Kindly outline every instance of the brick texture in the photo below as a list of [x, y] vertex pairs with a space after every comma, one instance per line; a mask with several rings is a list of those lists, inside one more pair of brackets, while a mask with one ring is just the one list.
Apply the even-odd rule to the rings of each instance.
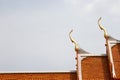
[[88, 57], [82, 60], [82, 72], [83, 76], [82, 74], [83, 80], [110, 80], [110, 75], [108, 63], [107, 57], [103, 56], [99, 57]]
[[118, 80], [119, 79], [120, 80], [120, 43], [116, 44], [116, 45], [112, 47], [112, 51], [113, 59], [115, 67], [115, 72]]
[[77, 77], [75, 72], [69, 72], [67, 73], [16, 73], [12, 74], [14, 73], [4, 74], [0, 74], [0, 80], [78, 80], [76, 79]]
[[[109, 66], [108, 57], [106, 56], [90, 57], [84, 58], [82, 61], [82, 79], [85, 80], [120, 80], [120, 43], [112, 47], [112, 51], [113, 59], [115, 67], [115, 70], [117, 78], [115, 79], [111, 79], [110, 74], [110, 73], [109, 70], [110, 72]], [[77, 76], [76, 72], [59, 72], [61, 73], [53, 72], [52, 73], [50, 72], [48, 73], [8, 73], [0, 74], [0, 80], [77, 80]]]

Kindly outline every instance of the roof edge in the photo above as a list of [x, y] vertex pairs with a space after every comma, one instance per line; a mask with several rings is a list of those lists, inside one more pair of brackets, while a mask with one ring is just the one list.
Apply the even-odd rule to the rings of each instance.
[[20, 74], [31, 73], [35, 74], [36, 73], [44, 74], [45, 73], [76, 73], [76, 70], [71, 70], [69, 71], [0, 71], [0, 74]]

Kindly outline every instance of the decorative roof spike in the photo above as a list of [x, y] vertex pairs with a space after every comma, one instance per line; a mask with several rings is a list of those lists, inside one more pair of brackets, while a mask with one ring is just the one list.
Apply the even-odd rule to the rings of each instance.
[[75, 47], [75, 51], [78, 51], [79, 49], [78, 43], [71, 37], [71, 33], [73, 32], [73, 28], [69, 33], [69, 37], [72, 43], [74, 43]]
[[108, 36], [106, 29], [100, 24], [101, 16], [98, 20], [98, 25], [100, 29], [104, 31], [104, 37], [107, 38]]

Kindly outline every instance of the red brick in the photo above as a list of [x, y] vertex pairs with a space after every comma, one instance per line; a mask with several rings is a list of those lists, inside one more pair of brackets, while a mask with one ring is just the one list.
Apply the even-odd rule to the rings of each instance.
[[112, 47], [112, 48], [113, 62], [114, 60], [115, 70], [116, 76], [117, 78], [115, 79], [120, 79], [120, 43], [117, 44]]
[[110, 80], [110, 75], [108, 63], [107, 57], [102, 56], [100, 57], [88, 57], [84, 59], [83, 58], [82, 65], [82, 72], [83, 76], [82, 74], [83, 80]]
[[13, 73], [5, 74], [0, 74], [0, 80], [76, 80], [77, 76], [76, 78], [76, 73], [74, 72], [70, 72], [66, 73], [17, 73], [11, 74]]

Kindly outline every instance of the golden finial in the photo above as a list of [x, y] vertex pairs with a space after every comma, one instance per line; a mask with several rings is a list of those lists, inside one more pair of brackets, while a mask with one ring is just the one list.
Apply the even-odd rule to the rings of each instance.
[[106, 29], [100, 24], [101, 16], [98, 20], [98, 25], [100, 29], [104, 31], [104, 37], [107, 38], [108, 36]]
[[73, 32], [73, 28], [69, 33], [69, 37], [72, 43], [74, 43], [75, 47], [75, 50], [78, 51], [79, 47], [76, 41], [71, 37], [71, 33]]

